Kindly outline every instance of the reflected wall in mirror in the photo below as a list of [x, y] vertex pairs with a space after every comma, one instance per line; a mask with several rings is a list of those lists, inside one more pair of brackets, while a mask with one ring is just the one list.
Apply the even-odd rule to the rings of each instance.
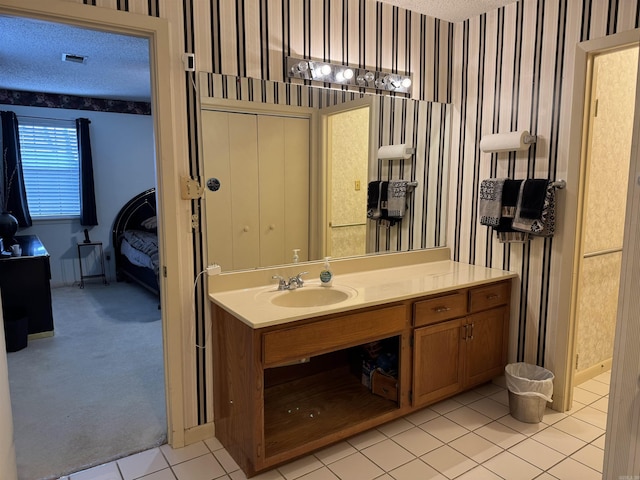
[[[451, 118], [450, 105], [398, 97], [332, 89], [201, 72], [198, 76], [201, 106], [201, 138], [204, 182], [214, 177], [221, 181], [218, 191], [205, 190], [204, 211], [208, 263], [217, 262], [226, 271], [293, 263], [294, 249], [299, 249], [299, 261], [318, 260], [328, 255], [334, 257], [412, 250], [445, 246]], [[416, 188], [406, 194], [406, 208], [403, 218], [393, 226], [366, 218], [367, 188], [369, 182], [401, 179], [417, 183]], [[413, 156], [405, 160], [379, 160], [376, 155], [380, 146], [402, 143], [416, 147]], [[367, 159], [366, 169], [360, 165], [363, 154]], [[335, 115], [350, 112], [344, 118]], [[362, 126], [368, 116], [368, 126]]]

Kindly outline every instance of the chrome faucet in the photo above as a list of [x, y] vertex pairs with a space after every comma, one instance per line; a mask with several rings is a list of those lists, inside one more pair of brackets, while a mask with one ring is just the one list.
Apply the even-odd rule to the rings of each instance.
[[272, 279], [278, 279], [278, 290], [294, 290], [303, 287], [304, 283], [301, 277], [309, 272], [302, 272], [294, 276], [290, 277], [288, 283], [285, 278], [279, 275], [273, 275]]

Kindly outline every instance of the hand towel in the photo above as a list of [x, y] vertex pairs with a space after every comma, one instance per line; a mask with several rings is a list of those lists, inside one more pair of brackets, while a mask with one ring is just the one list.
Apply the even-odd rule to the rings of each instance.
[[502, 195], [505, 179], [492, 179], [483, 180], [480, 185], [479, 209], [480, 223], [489, 226], [498, 226], [500, 222], [502, 205]]
[[381, 193], [382, 181], [372, 181], [368, 183], [367, 200], [367, 217], [373, 219], [377, 219], [381, 217], [381, 210], [380, 205]]
[[521, 218], [534, 219], [540, 219], [547, 194], [547, 188], [550, 182], [546, 179], [527, 179], [522, 186], [522, 193], [519, 199], [519, 215]]
[[406, 195], [408, 182], [404, 180], [394, 180], [388, 182], [387, 197], [388, 195], [387, 206], [387, 216], [391, 218], [403, 218], [406, 207]]
[[532, 203], [525, 199], [526, 194], [524, 183], [521, 189], [521, 191], [515, 216], [511, 227], [515, 230], [538, 236], [552, 236], [555, 232], [555, 189], [549, 180], [542, 180], [546, 183], [545, 192], [538, 218], [528, 218], [523, 216], [523, 203], [526, 204], [527, 215], [532, 215], [532, 209], [530, 207]]
[[497, 232], [513, 232], [512, 223], [514, 217], [522, 180], [505, 179], [502, 190], [502, 206], [500, 220], [499, 224], [493, 228]]

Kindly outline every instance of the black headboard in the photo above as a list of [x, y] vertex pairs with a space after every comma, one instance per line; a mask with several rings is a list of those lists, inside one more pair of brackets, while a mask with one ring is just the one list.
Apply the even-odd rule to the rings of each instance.
[[124, 230], [151, 230], [142, 225], [144, 221], [156, 216], [156, 204], [155, 187], [137, 195], [130, 200], [121, 208], [114, 221], [112, 235], [113, 233], [113, 245], [118, 251]]

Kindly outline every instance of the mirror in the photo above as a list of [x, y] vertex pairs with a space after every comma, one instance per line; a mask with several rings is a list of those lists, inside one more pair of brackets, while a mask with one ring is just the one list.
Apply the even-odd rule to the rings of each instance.
[[[398, 97], [331, 89], [299, 84], [268, 81], [202, 72], [198, 76], [201, 108], [200, 129], [204, 180], [207, 184], [203, 202], [209, 263], [216, 262], [226, 271], [263, 267], [292, 263], [296, 253], [300, 261], [317, 260], [326, 256], [337, 257], [430, 248], [445, 246], [451, 124], [451, 105]], [[368, 182], [401, 179], [416, 183], [406, 193], [405, 213], [401, 220], [392, 225], [366, 217]], [[377, 156], [379, 146], [403, 144], [416, 148], [410, 159], [380, 160]], [[364, 156], [366, 165], [350, 168], [356, 159]], [[339, 190], [346, 190], [340, 198], [336, 196]], [[338, 116], [350, 111], [352, 116]], [[340, 134], [337, 141], [332, 131]]]

